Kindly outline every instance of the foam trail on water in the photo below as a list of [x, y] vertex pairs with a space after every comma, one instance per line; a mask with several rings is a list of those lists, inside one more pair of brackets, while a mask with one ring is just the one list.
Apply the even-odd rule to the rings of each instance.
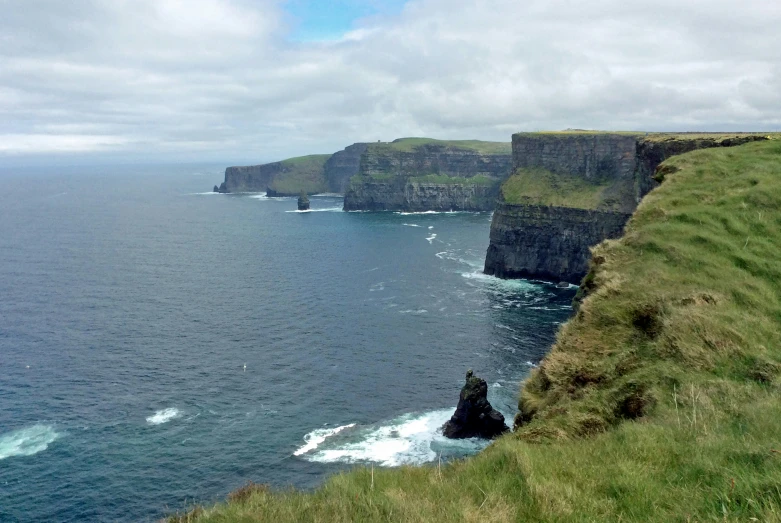
[[434, 461], [441, 451], [444, 455], [464, 455], [473, 453], [483, 448], [489, 442], [482, 440], [450, 440], [441, 435], [441, 427], [450, 418], [454, 409], [450, 408], [421, 413], [407, 414], [386, 422], [352, 431], [343, 437], [332, 438], [310, 452], [303, 452], [299, 455], [310, 461], [324, 463], [374, 463], [384, 466], [397, 466], [407, 464], [419, 464]]
[[341, 207], [333, 207], [329, 208], [323, 208], [304, 210], [296, 210], [284, 211], [290, 213], [298, 213], [321, 212], [342, 212], [343, 208]]
[[403, 223], [402, 225], [410, 227], [414, 227], [418, 228], [423, 226], [416, 224]]
[[157, 411], [152, 415], [146, 418], [147, 423], [154, 425], [158, 425], [166, 423], [174, 419], [178, 418], [181, 414], [179, 410], [175, 408], [168, 408], [161, 410]]
[[337, 434], [346, 429], [352, 428], [356, 425], [354, 423], [330, 429], [317, 429], [305, 435], [304, 440], [306, 443], [294, 452], [293, 455], [298, 456], [305, 454], [315, 449], [328, 438]]
[[433, 244], [433, 240], [437, 237], [437, 234], [432, 233], [430, 237], [426, 238], [427, 241], [431, 244]]
[[51, 426], [38, 424], [24, 429], [19, 430], [0, 436], [0, 460], [16, 456], [31, 456], [47, 449], [49, 445], [61, 436]]

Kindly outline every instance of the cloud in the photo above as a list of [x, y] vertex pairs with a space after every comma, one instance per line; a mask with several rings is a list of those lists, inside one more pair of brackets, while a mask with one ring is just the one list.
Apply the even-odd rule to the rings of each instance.
[[352, 142], [415, 135], [509, 140], [512, 131], [574, 127], [653, 130], [781, 129], [781, 54], [781, 4], [748, 0], [739, 5], [723, 0], [660, 1], [642, 4], [617, 0], [461, 0], [410, 0], [399, 14], [376, 16], [357, 23], [357, 28], [331, 41], [295, 42], [288, 40], [289, 20], [282, 0], [0, 0], [0, 156], [60, 154], [141, 155], [145, 157], [265, 161], [297, 154], [334, 151]]

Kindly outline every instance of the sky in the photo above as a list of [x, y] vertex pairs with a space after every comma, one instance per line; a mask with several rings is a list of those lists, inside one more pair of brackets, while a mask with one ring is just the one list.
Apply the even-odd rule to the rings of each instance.
[[781, 2], [765, 0], [655, 0], [330, 0], [0, 0], [0, 166], [34, 163], [213, 161], [234, 164], [267, 162], [297, 155], [334, 152], [356, 141], [390, 140], [406, 136], [509, 141], [513, 132], [573, 128], [612, 130], [781, 131]]

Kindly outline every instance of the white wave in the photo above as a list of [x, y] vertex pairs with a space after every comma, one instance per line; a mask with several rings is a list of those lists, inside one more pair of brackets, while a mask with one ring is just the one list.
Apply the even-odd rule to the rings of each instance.
[[509, 288], [515, 290], [538, 291], [543, 291], [546, 284], [542, 282], [538, 282], [522, 279], [503, 279], [493, 276], [485, 274], [480, 270], [461, 274], [465, 278], [486, 282], [500, 287]]
[[181, 414], [179, 410], [175, 408], [168, 408], [161, 410], [157, 411], [152, 415], [146, 418], [147, 423], [154, 425], [158, 425], [166, 423], [174, 419], [178, 418]]
[[305, 435], [304, 438], [305, 444], [296, 450], [292, 455], [299, 456], [305, 454], [315, 449], [328, 438], [342, 432], [343, 430], [355, 427], [354, 423], [330, 429], [317, 429]]
[[310, 198], [342, 198], [343, 196], [342, 194], [338, 193], [318, 193], [320, 194], [311, 195]]
[[263, 193], [251, 195], [249, 198], [254, 199], [273, 199], [266, 196], [267, 193], [263, 192]]
[[296, 210], [284, 211], [290, 213], [299, 213], [322, 212], [342, 212], [344, 208], [340, 207], [332, 207], [328, 208], [320, 208], [305, 210]]
[[414, 314], [418, 315], [427, 313], [428, 311], [424, 309], [420, 309], [416, 310], [405, 310], [399, 311], [399, 313], [404, 314]]
[[425, 215], [438, 214], [442, 214], [444, 213], [440, 211], [436, 211], [430, 210], [432, 211], [412, 212], [399, 212], [395, 213], [403, 216], [412, 215]]
[[221, 193], [212, 191], [208, 191], [208, 192], [189, 193], [189, 195], [216, 195], [223, 194], [225, 193]]
[[385, 282], [378, 282], [380, 283], [373, 284], [369, 289], [370, 292], [384, 291], [385, 289]]
[[433, 240], [437, 237], [437, 234], [433, 234], [432, 232], [432, 235], [425, 239], [431, 244], [433, 244]]
[[375, 463], [384, 466], [416, 465], [436, 460], [441, 451], [444, 456], [453, 455], [461, 456], [481, 450], [488, 442], [484, 440], [451, 440], [444, 437], [441, 432], [442, 425], [450, 418], [454, 409], [450, 408], [421, 413], [406, 414], [386, 422], [352, 431], [343, 438], [337, 438], [325, 443], [315, 451], [304, 455], [306, 460], [323, 463]]
[[429, 226], [428, 229], [430, 230], [434, 229], [434, 226]]
[[60, 434], [55, 431], [52, 426], [39, 424], [0, 436], [0, 460], [16, 456], [31, 456], [47, 449], [49, 444], [59, 438]]
[[413, 224], [403, 223], [402, 225], [410, 227], [414, 227], [418, 228], [423, 226], [417, 224]]
[[526, 363], [529, 367], [533, 368], [537, 368], [538, 366], [538, 365], [530, 361], [527, 361]]

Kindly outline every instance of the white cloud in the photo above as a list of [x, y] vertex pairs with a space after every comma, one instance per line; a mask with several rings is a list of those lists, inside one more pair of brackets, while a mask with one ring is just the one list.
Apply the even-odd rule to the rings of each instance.
[[271, 160], [295, 154], [333, 151], [355, 141], [418, 135], [509, 140], [512, 131], [572, 127], [615, 129], [781, 129], [781, 4], [748, 0], [739, 5], [725, 0], [660, 0], [651, 4], [618, 0], [461, 0], [413, 0], [396, 16], [374, 17], [340, 39], [327, 42], [292, 43], [285, 39], [284, 3], [274, 0], [0, 0], [0, 150], [6, 156], [70, 151], [153, 155], [190, 154], [193, 159], [209, 158]]

